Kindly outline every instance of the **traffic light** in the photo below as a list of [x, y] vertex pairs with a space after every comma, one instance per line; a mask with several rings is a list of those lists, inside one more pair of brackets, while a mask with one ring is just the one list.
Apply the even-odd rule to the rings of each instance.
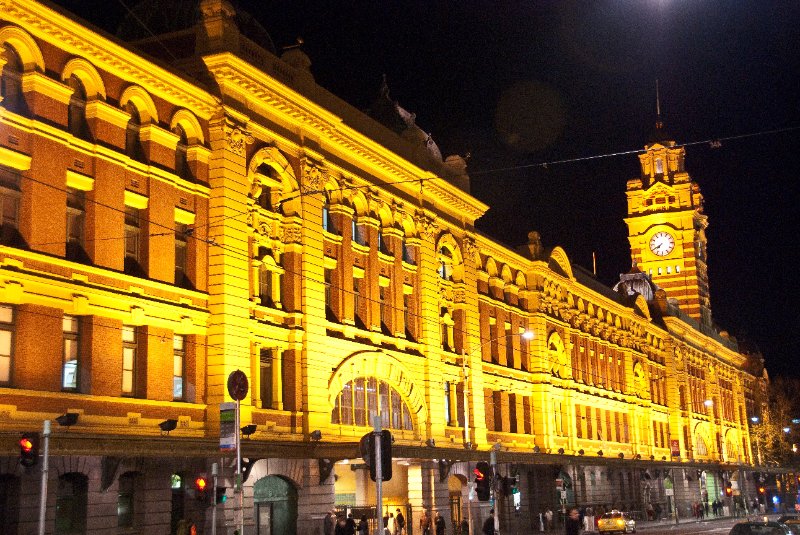
[[765, 494], [765, 487], [761, 486], [759, 486], [758, 490], [759, 494]]
[[479, 501], [486, 501], [490, 500], [493, 471], [489, 463], [482, 461], [477, 463], [476, 467], [473, 471], [475, 476], [476, 488], [476, 493]]
[[208, 489], [208, 483], [207, 479], [203, 476], [198, 476], [194, 481], [195, 497], [198, 501], [206, 503], [208, 499], [207, 493]]
[[[382, 430], [380, 436], [381, 460], [381, 475], [382, 481], [389, 481], [392, 477], [392, 437], [391, 432], [387, 430]], [[370, 469], [370, 477], [374, 482], [377, 478], [377, 474], [375, 458], [375, 442], [376, 438], [375, 433], [371, 432], [364, 435], [360, 442], [360, 451], [363, 459]]]
[[32, 467], [37, 464], [39, 453], [39, 433], [23, 433], [18, 442], [20, 449], [20, 454], [19, 461], [22, 466], [26, 467]]
[[215, 490], [215, 504], [222, 504], [226, 502], [227, 498], [226, 487], [217, 486]]
[[730, 482], [726, 482], [725, 487], [725, 496], [730, 497], [732, 496], [732, 486]]

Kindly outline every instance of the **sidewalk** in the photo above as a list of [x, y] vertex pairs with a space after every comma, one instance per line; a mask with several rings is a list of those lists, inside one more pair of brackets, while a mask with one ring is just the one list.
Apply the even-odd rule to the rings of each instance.
[[[760, 519], [767, 517], [771, 520], [777, 519], [781, 514], [770, 512], [769, 513], [744, 515], [736, 517], [730, 515], [728, 516], [706, 517], [701, 520], [692, 517], [680, 518], [678, 523], [682, 525], [687, 524], [699, 523], [706, 524], [721, 521], [728, 521], [732, 520], [737, 521]], [[651, 528], [662, 527], [676, 524], [674, 518], [664, 518], [659, 520], [649, 521], [637, 521], [636, 527], [637, 531], [642, 530], [646, 530]]]

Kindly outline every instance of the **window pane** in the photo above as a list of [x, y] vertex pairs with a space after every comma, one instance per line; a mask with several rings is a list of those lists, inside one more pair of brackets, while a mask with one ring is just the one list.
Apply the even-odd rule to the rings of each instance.
[[365, 426], [366, 424], [365, 403], [364, 378], [360, 378], [355, 381], [355, 396], [354, 403], [355, 425]]
[[5, 323], [11, 323], [13, 319], [13, 309], [8, 306], [0, 306], [0, 322]]
[[124, 370], [122, 377], [122, 389], [123, 393], [131, 393], [133, 389], [133, 374], [131, 370]]
[[0, 355], [0, 383], [10, 383], [10, 374], [11, 360], [10, 356]]
[[123, 348], [123, 369], [128, 370], [133, 370], [133, 365], [135, 352], [133, 348]]
[[379, 384], [380, 404], [380, 409], [382, 425], [384, 427], [390, 427], [390, 414], [389, 391], [389, 385], [385, 382], [381, 381]]
[[178, 350], [182, 350], [184, 347], [184, 337], [179, 335], [177, 335], [173, 337], [173, 349]]
[[353, 423], [352, 409], [353, 405], [352, 394], [352, 383], [349, 383], [344, 386], [341, 397], [341, 414], [342, 424], [349, 425]]
[[130, 326], [123, 326], [122, 333], [122, 338], [124, 342], [135, 342], [135, 328]]
[[72, 316], [64, 316], [62, 323], [62, 328], [64, 332], [78, 332], [78, 321], [76, 317]]

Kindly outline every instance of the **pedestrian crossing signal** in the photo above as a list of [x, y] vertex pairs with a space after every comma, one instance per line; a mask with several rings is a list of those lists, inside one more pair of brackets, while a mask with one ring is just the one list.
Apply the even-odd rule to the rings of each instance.
[[485, 460], [477, 463], [476, 467], [473, 471], [475, 476], [476, 488], [476, 493], [479, 501], [488, 501], [490, 498], [493, 473], [492, 467]]

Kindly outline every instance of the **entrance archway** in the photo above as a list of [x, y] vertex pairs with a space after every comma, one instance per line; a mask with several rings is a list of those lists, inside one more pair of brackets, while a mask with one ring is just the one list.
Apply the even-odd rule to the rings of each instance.
[[254, 483], [254, 499], [256, 530], [256, 535], [295, 535], [297, 526], [297, 490], [291, 482], [279, 476], [267, 476]]

